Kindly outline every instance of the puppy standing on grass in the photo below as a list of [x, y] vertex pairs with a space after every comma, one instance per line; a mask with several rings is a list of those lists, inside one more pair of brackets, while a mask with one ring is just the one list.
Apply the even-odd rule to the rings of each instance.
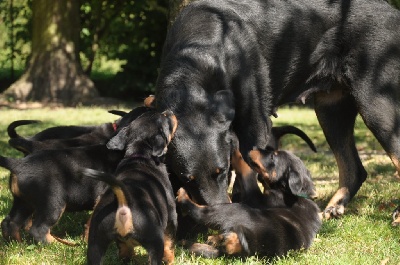
[[[194, 203], [183, 188], [178, 191], [177, 201], [183, 211], [191, 216], [194, 220], [211, 228], [222, 231], [222, 235], [209, 237], [209, 241], [219, 246], [219, 250], [204, 244], [195, 244], [189, 249], [196, 254], [208, 257], [215, 257], [222, 254], [247, 256], [256, 254], [269, 257], [286, 254], [290, 250], [309, 248], [321, 225], [319, 214], [320, 210], [317, 205], [306, 197], [315, 195], [314, 188], [310, 175], [304, 164], [293, 155], [284, 151], [266, 151], [252, 150], [249, 155], [256, 170], [268, 183], [272, 189], [262, 195], [259, 189], [254, 191], [258, 194], [253, 198], [249, 198], [243, 203], [220, 204], [211, 206], [201, 206]], [[246, 196], [253, 196], [253, 194], [242, 194]]]
[[119, 249], [119, 256], [124, 259], [131, 259], [134, 254], [134, 247], [141, 245], [147, 250], [150, 264], [161, 264], [163, 259], [168, 265], [172, 263], [174, 259], [173, 241], [177, 225], [177, 217], [175, 205], [175, 199], [169, 179], [165, 164], [160, 162], [167, 150], [167, 146], [171, 140], [177, 128], [177, 121], [175, 116], [169, 111], [158, 113], [154, 111], [145, 113], [111, 139], [107, 145], [109, 149], [125, 150], [125, 156], [118, 166], [116, 171], [115, 176], [90, 169], [83, 170], [84, 175], [106, 182], [110, 187], [101, 198], [93, 213], [90, 225], [88, 244], [88, 264], [100, 264], [109, 245], [112, 241], [116, 241]]

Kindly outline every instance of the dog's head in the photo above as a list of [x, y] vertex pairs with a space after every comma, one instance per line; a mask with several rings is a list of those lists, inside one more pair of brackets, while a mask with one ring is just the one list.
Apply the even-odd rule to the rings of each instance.
[[315, 188], [311, 178], [310, 172], [307, 169], [301, 159], [289, 152], [285, 151], [277, 151], [270, 149], [264, 150], [257, 149], [250, 151], [249, 155], [252, 167], [259, 175], [259, 179], [273, 189], [280, 189], [298, 196], [307, 197], [315, 197]]
[[[183, 103], [181, 102], [185, 100], [176, 100], [181, 103], [174, 108], [180, 121], [178, 129], [172, 143], [169, 148], [167, 156], [167, 163], [171, 170], [179, 179], [181, 183], [196, 202], [204, 204], [209, 204], [228, 203], [229, 199], [227, 191], [228, 187], [228, 177], [231, 149], [231, 134], [229, 130], [232, 121], [234, 117], [233, 96], [231, 92], [223, 90], [209, 96], [205, 100], [201, 94], [197, 99], [188, 100]], [[164, 105], [159, 106], [157, 101], [157, 108], [164, 109]]]
[[125, 156], [139, 155], [158, 159], [166, 154], [167, 146], [171, 141], [176, 131], [178, 122], [174, 114], [170, 111], [164, 111], [162, 114], [154, 110], [147, 111], [133, 121], [127, 126], [121, 129], [107, 144], [107, 148], [114, 150], [125, 150]]

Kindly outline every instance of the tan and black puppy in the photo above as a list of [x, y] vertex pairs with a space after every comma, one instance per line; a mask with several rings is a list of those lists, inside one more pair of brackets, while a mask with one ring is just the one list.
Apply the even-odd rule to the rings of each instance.
[[112, 149], [125, 150], [125, 154], [116, 171], [113, 175], [90, 169], [84, 170], [84, 175], [106, 182], [110, 187], [101, 198], [93, 213], [90, 225], [87, 256], [89, 264], [100, 264], [109, 245], [112, 241], [116, 241], [119, 249], [119, 256], [124, 259], [131, 259], [134, 254], [134, 247], [141, 245], [147, 250], [150, 264], [162, 264], [162, 260], [170, 265], [174, 259], [174, 251], [173, 242], [177, 226], [177, 215], [175, 205], [175, 198], [165, 164], [161, 162], [167, 150], [167, 146], [173, 137], [177, 127], [177, 121], [174, 115], [169, 111], [158, 113], [154, 111], [145, 113], [111, 139], [107, 146]]
[[80, 177], [81, 168], [94, 167], [107, 172], [114, 172], [118, 164], [123, 157], [123, 152], [114, 150], [108, 150], [105, 145], [93, 145], [95, 146], [80, 147], [56, 150], [46, 150], [35, 152], [23, 158], [9, 158], [0, 156], [0, 166], [10, 170], [10, 188], [13, 198], [11, 210], [1, 224], [3, 237], [7, 240], [14, 240], [21, 241], [20, 229], [32, 220], [29, 232], [36, 241], [48, 243], [54, 241], [54, 237], [50, 234], [50, 229], [54, 226], [65, 211], [75, 211], [92, 210], [98, 197], [105, 191], [106, 184], [90, 179]]
[[[314, 196], [315, 192], [310, 175], [304, 164], [293, 155], [284, 151], [277, 151], [265, 152], [254, 150], [249, 156], [254, 159], [254, 163], [264, 170], [257, 170], [264, 178], [271, 177], [268, 181], [271, 189], [262, 194], [260, 189], [255, 186], [251, 189], [245, 188], [242, 195], [243, 203], [220, 204], [211, 206], [202, 206], [195, 203], [191, 200], [184, 189], [179, 190], [177, 201], [183, 211], [199, 223], [222, 232], [220, 235], [209, 237], [209, 241], [215, 245], [217, 249], [205, 244], [194, 244], [189, 248], [193, 253], [209, 257], [214, 257], [222, 254], [235, 255], [249, 255], [258, 254], [264, 256], [270, 256], [283, 255], [293, 249], [309, 248], [321, 225], [321, 221], [319, 215], [320, 209], [314, 202], [305, 197]], [[250, 176], [244, 172], [240, 172], [245, 175]], [[277, 158], [271, 157], [276, 154]], [[237, 162], [234, 157], [233, 162]]]
[[7, 129], [8, 134], [10, 138], [9, 143], [12, 147], [22, 152], [26, 155], [36, 151], [52, 149], [59, 149], [73, 147], [101, 144], [106, 144], [119, 130], [128, 125], [132, 121], [145, 112], [149, 111], [151, 105], [154, 100], [154, 96], [149, 96], [144, 101], [144, 106], [137, 107], [128, 112], [116, 110], [111, 110], [108, 112], [122, 117], [112, 123], [110, 122], [95, 126], [57, 126], [46, 129], [28, 138], [23, 137], [16, 132], [16, 128], [22, 125], [26, 125], [41, 122], [34, 120], [20, 120], [12, 122]]

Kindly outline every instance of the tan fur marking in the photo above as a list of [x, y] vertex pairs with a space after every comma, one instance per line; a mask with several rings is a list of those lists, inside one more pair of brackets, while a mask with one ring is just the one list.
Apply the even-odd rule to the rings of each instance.
[[125, 196], [121, 188], [119, 187], [113, 187], [112, 189], [117, 198], [119, 208], [120, 207], [124, 205], [127, 205], [127, 201]]
[[256, 166], [254, 170], [258, 173], [262, 175], [266, 174], [266, 172], [267, 172], [265, 168], [261, 162], [261, 157], [262, 157], [261, 153], [257, 150], [252, 150], [251, 152], [250, 150], [249, 156], [252, 161]]
[[[333, 207], [335, 208], [335, 213], [336, 211], [337, 215], [341, 215], [343, 214], [345, 210], [344, 203], [348, 202], [350, 198], [350, 194], [347, 188], [343, 187], [337, 190], [337, 191], [331, 199], [326, 207], [326, 209]], [[325, 220], [329, 219], [335, 216], [328, 211], [324, 212], [323, 216]]]
[[234, 169], [237, 174], [241, 174], [243, 176], [247, 176], [251, 174], [253, 172], [249, 165], [245, 162], [239, 150], [235, 150], [233, 153], [231, 161], [233, 169]]
[[29, 231], [30, 227], [31, 229], [32, 223], [32, 215], [26, 222], [24, 228], [25, 231]]
[[398, 158], [393, 154], [389, 154], [389, 156], [392, 162], [396, 168], [397, 171], [400, 177], [400, 163]]
[[238, 254], [242, 252], [242, 247], [239, 240], [238, 235], [235, 233], [231, 232], [225, 236], [225, 243], [224, 241], [225, 248], [225, 252], [230, 255]]
[[175, 133], [177, 129], [178, 123], [177, 119], [175, 115], [172, 115], [170, 118], [173, 125], [172, 131], [169, 137], [169, 140], [168, 144], [171, 141], [174, 136]]
[[144, 102], [144, 106], [147, 107], [151, 108], [155, 106], [153, 104], [155, 101], [155, 96], [153, 95], [148, 96], [147, 98], [145, 98]]
[[11, 190], [12, 194], [18, 197], [20, 197], [22, 195], [18, 185], [18, 180], [16, 175], [15, 174], [11, 174]]
[[118, 234], [124, 237], [128, 234], [134, 231], [134, 228], [132, 218], [132, 213], [129, 207], [125, 206], [122, 206], [117, 209], [116, 213], [115, 228]]
[[116, 212], [115, 224], [115, 228], [118, 234], [119, 234], [124, 237], [125, 236], [130, 233], [134, 230], [132, 213], [130, 209], [127, 205], [128, 205], [127, 200], [125, 195], [120, 187], [113, 187], [112, 189], [117, 199], [118, 203], [118, 208]]
[[173, 240], [169, 235], [165, 234], [164, 237], [164, 253], [163, 260], [167, 265], [173, 264], [174, 260], [174, 247]]
[[207, 241], [206, 243], [211, 246], [216, 247], [220, 246], [224, 238], [222, 234], [218, 234], [220, 235], [212, 235], [208, 236]]
[[55, 239], [50, 233], [50, 229], [49, 229], [45, 237], [46, 242], [48, 243], [52, 243], [56, 240]]

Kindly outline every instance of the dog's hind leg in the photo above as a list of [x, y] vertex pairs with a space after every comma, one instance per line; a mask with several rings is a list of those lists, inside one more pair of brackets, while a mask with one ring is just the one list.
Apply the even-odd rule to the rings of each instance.
[[[367, 88], [363, 86], [362, 94], [356, 97], [357, 104], [359, 107], [359, 112], [365, 124], [374, 135], [381, 145], [391, 160], [400, 176], [400, 93], [400, 73], [391, 73], [389, 80], [380, 80], [380, 82], [376, 81], [378, 83], [384, 83], [380, 89]], [[393, 225], [397, 225], [400, 220], [392, 220], [394, 221]], [[400, 54], [398, 54], [398, 59], [400, 62]]]
[[30, 227], [29, 233], [33, 236], [36, 241], [46, 243], [53, 243], [56, 239], [50, 233], [50, 229], [56, 224], [61, 217], [65, 209], [65, 205], [63, 206], [56, 207], [55, 201], [52, 203], [48, 201], [44, 205], [36, 206], [35, 208], [34, 217], [31, 228]]
[[23, 226], [27, 225], [28, 221], [31, 220], [31, 215], [32, 217], [33, 210], [29, 207], [18, 197], [14, 197], [13, 205], [10, 212], [7, 216], [2, 222], [1, 225], [3, 238], [6, 240], [15, 240], [21, 242], [20, 230]]
[[315, 96], [315, 111], [319, 122], [322, 128], [328, 143], [335, 157], [339, 170], [339, 188], [329, 202], [324, 211], [324, 217], [327, 218], [341, 216], [344, 212], [344, 207], [357, 192], [366, 178], [367, 174], [362, 164], [357, 151], [353, 134], [355, 121], [357, 114], [357, 108], [354, 99], [347, 93], [341, 90], [334, 90], [329, 93], [317, 93]]

